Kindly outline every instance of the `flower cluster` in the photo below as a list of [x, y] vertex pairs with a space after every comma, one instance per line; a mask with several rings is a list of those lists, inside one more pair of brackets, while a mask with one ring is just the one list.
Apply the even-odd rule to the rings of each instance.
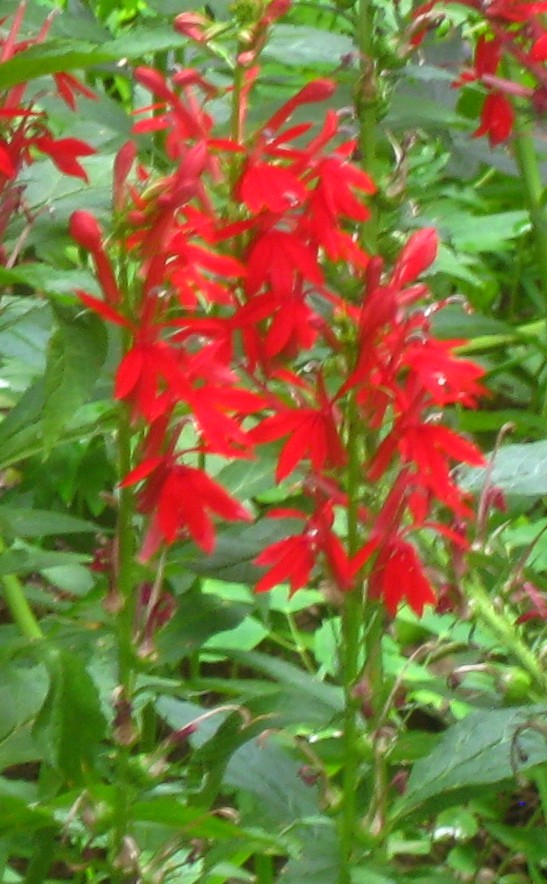
[[[294, 112], [331, 97], [334, 87], [327, 79], [308, 83], [249, 136], [245, 102], [259, 74], [252, 42], [239, 59], [241, 80], [229, 137], [219, 137], [207, 105], [219, 92], [195, 69], [178, 70], [170, 80], [152, 68], [137, 68], [135, 78], [152, 93], [154, 103], [135, 126], [135, 135], [159, 133], [167, 162], [160, 176], [138, 164], [134, 177], [135, 146], [126, 144], [116, 160], [114, 190], [117, 219], [108, 247], [95, 217], [83, 210], [72, 215], [71, 234], [92, 258], [104, 298], [79, 291], [82, 303], [121, 329], [126, 346], [115, 376], [115, 398], [125, 403], [139, 441], [134, 466], [122, 484], [136, 487], [137, 506], [148, 522], [139, 557], [144, 562], [178, 539], [190, 539], [207, 554], [215, 547], [215, 519], [250, 520], [254, 515], [207, 472], [207, 457], [253, 458], [263, 444], [279, 444], [276, 479], [290, 481], [298, 505], [268, 514], [296, 519], [298, 532], [265, 548], [255, 561], [266, 569], [256, 588], [260, 592], [287, 581], [293, 591], [307, 584], [318, 565], [337, 591], [349, 592], [368, 576], [371, 595], [383, 598], [390, 613], [404, 599], [418, 612], [435, 597], [412, 534], [419, 528], [457, 537], [432, 517], [439, 506], [465, 522], [471, 511], [450, 470], [456, 462], [483, 463], [477, 448], [438, 421], [443, 407], [455, 403], [472, 406], [481, 392], [479, 367], [452, 354], [453, 346], [433, 339], [426, 310], [421, 307], [428, 290], [417, 280], [436, 258], [437, 240], [433, 229], [411, 235], [390, 271], [361, 247], [358, 232], [370, 215], [365, 201], [376, 189], [368, 175], [351, 162], [356, 143], [342, 139], [337, 113], [328, 109], [319, 132], [308, 122], [293, 122]], [[257, 42], [287, 4], [274, 1], [252, 31]], [[354, 523], [357, 544], [334, 526], [343, 511]], [[199, 20], [177, 22], [192, 29], [193, 39], [207, 39]], [[124, 255], [123, 286], [111, 257]]]
[[[547, 71], [544, 64], [547, 59], [547, 30], [545, 24], [547, 1], [527, 2], [523, 0], [457, 0], [477, 13], [481, 24], [479, 38], [475, 46], [472, 64], [462, 72], [455, 85], [459, 86], [475, 81], [480, 83], [487, 92], [481, 107], [480, 124], [474, 133], [475, 137], [487, 136], [492, 146], [507, 141], [514, 129], [515, 116], [513, 98], [526, 99], [537, 114], [543, 114], [547, 106]], [[438, 21], [437, 0], [431, 0], [415, 9], [412, 45], [418, 45], [431, 23]], [[526, 82], [514, 82], [512, 69], [526, 73]]]
[[[0, 93], [0, 238], [4, 236], [12, 216], [22, 208], [23, 187], [17, 179], [22, 169], [33, 161], [36, 152], [47, 155], [60, 171], [67, 175], [81, 178], [87, 182], [87, 174], [78, 159], [95, 153], [95, 149], [81, 140], [71, 137], [56, 138], [50, 129], [46, 114], [37, 107], [36, 100], [26, 98], [27, 83], [23, 82], [5, 91]], [[21, 2], [8, 31], [2, 32], [7, 19], [0, 19], [0, 63], [5, 63], [21, 52], [44, 41], [47, 36], [51, 22], [50, 16], [36, 37], [28, 39], [19, 39], [27, 3]], [[75, 109], [77, 95], [95, 98], [94, 94], [71, 73], [59, 73], [54, 75], [56, 93], [70, 108]], [[0, 263], [7, 263], [9, 258], [0, 248]], [[17, 255], [11, 255], [8, 262], [13, 264]]]

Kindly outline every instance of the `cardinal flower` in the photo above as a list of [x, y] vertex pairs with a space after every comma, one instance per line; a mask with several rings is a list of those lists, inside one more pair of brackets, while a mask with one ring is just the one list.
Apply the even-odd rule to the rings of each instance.
[[142, 463], [127, 476], [122, 483], [123, 488], [145, 480], [145, 484], [138, 497], [139, 506], [142, 512], [151, 513], [151, 522], [140, 553], [141, 561], [147, 561], [164, 543], [171, 544], [179, 537], [190, 537], [205, 553], [213, 553], [216, 539], [212, 515], [216, 515], [226, 520], [252, 521], [252, 514], [203, 470], [179, 463], [170, 455], [163, 458], [153, 457]]

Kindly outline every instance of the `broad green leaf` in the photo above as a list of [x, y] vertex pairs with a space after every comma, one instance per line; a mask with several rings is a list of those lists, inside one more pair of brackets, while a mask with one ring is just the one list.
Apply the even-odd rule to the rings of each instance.
[[170, 560], [173, 564], [198, 574], [237, 583], [255, 584], [263, 572], [252, 562], [266, 546], [294, 532], [295, 521], [287, 519], [263, 519], [251, 525], [232, 525], [218, 533], [215, 551], [210, 555], [206, 556], [188, 546], [172, 553]]
[[274, 735], [265, 733], [259, 737], [245, 743], [237, 749], [228, 762], [224, 779], [225, 785], [238, 790], [242, 790], [255, 797], [254, 810], [249, 816], [253, 821], [263, 819], [272, 821], [281, 826], [286, 826], [293, 822], [318, 813], [318, 797], [316, 788], [305, 785], [298, 773], [301, 762], [291, 757], [286, 749], [278, 743]]
[[48, 41], [19, 53], [0, 66], [0, 89], [6, 90], [15, 85], [49, 74], [93, 67], [111, 62], [118, 64], [124, 58], [140, 58], [149, 53], [162, 52], [183, 45], [183, 39], [173, 28], [164, 25], [134, 28], [120, 38], [97, 45], [84, 41], [56, 39]]
[[262, 54], [265, 59], [271, 59], [279, 62], [284, 65], [302, 67], [317, 65], [327, 65], [331, 68], [337, 67], [340, 63], [342, 58], [351, 54], [355, 49], [353, 40], [347, 36], [310, 27], [285, 24], [278, 24], [273, 27]]
[[157, 648], [162, 662], [175, 662], [195, 652], [210, 638], [218, 633], [233, 629], [243, 620], [249, 610], [249, 606], [237, 605], [228, 605], [210, 595], [206, 595], [195, 589], [183, 594], [178, 600], [176, 613], [164, 629], [159, 632], [156, 642]]
[[431, 320], [435, 335], [441, 338], [454, 339], [472, 339], [479, 336], [501, 335], [508, 336], [513, 336], [516, 330], [508, 324], [491, 316], [486, 316], [478, 312], [467, 312], [461, 307], [450, 305], [434, 313]]
[[90, 312], [77, 314], [66, 311], [55, 310], [58, 325], [49, 343], [45, 382], [44, 425], [44, 436], [46, 448], [50, 450], [59, 438], [64, 428], [72, 419], [76, 411], [90, 396], [106, 356], [107, 346], [107, 338], [104, 324]]
[[473, 713], [449, 728], [444, 734], [431, 754], [414, 764], [408, 783], [407, 791], [401, 803], [403, 811], [408, 811], [437, 796], [449, 797], [450, 793], [468, 787], [476, 789], [479, 784], [491, 784], [512, 778], [517, 771], [524, 771], [538, 764], [547, 762], [547, 739], [528, 725], [536, 719], [544, 724], [547, 713], [547, 706], [543, 705], [495, 710], [481, 710]]
[[547, 441], [514, 444], [502, 446], [496, 453], [491, 452], [486, 456], [490, 461], [494, 460], [490, 473], [487, 468], [461, 468], [459, 472], [461, 485], [464, 489], [475, 492], [480, 491], [488, 477], [490, 483], [504, 491], [508, 495], [537, 497], [547, 494]]
[[33, 730], [33, 735], [43, 749], [46, 759], [57, 771], [62, 772], [69, 781], [76, 784], [84, 781], [86, 768], [97, 751], [100, 741], [104, 738], [106, 723], [101, 710], [98, 692], [80, 657], [68, 651], [48, 648], [46, 652], [45, 660], [50, 680], [48, 695], [38, 715]]
[[[54, 822], [53, 813], [46, 809], [34, 806], [29, 806], [25, 800], [10, 796], [9, 800], [3, 799], [2, 801], [0, 795], [0, 828], [3, 834], [12, 829], [18, 833], [22, 831], [35, 831], [39, 829], [51, 827]], [[3, 882], [10, 879], [3, 878]]]
[[45, 669], [41, 666], [33, 666], [28, 668], [16, 667], [11, 659], [8, 665], [2, 667], [0, 674], [0, 770], [4, 770], [10, 766], [38, 759], [41, 753], [31, 735], [31, 726], [46, 696], [48, 688], [48, 681]]
[[[325, 817], [321, 824], [311, 825], [305, 828], [299, 825], [297, 832], [301, 833], [300, 854], [297, 858], [290, 859], [280, 879], [283, 884], [332, 884], [339, 879], [341, 868], [337, 832], [333, 821]], [[367, 876], [361, 880], [374, 884], [378, 884], [373, 872], [369, 875], [370, 869], [367, 869]]]
[[42, 550], [40, 547], [30, 547], [12, 548], [0, 553], [0, 576], [17, 573], [23, 573], [33, 571], [40, 571], [50, 568], [81, 563], [89, 560], [89, 556], [82, 554], [59, 551]]
[[498, 252], [509, 247], [509, 241], [523, 235], [529, 227], [528, 213], [523, 210], [515, 210], [506, 212], [476, 215], [461, 207], [455, 207], [453, 201], [443, 198], [428, 208], [428, 218], [434, 224], [450, 239], [454, 249], [474, 254], [489, 251]]
[[315, 711], [316, 715], [325, 720], [336, 718], [341, 712], [343, 708], [343, 694], [342, 689], [336, 686], [319, 681], [316, 677], [283, 660], [255, 651], [246, 652], [234, 650], [230, 650], [228, 656], [243, 665], [270, 677], [276, 681], [285, 691], [289, 690], [296, 700], [300, 697], [300, 706], [302, 713], [306, 705], [304, 698]]
[[450, 127], [460, 127], [466, 123], [454, 109], [423, 95], [409, 94], [401, 90], [391, 96], [389, 110], [386, 119], [386, 124], [396, 131], [421, 128], [434, 132], [445, 131]]
[[0, 533], [7, 537], [36, 537], [74, 533], [97, 532], [97, 526], [85, 520], [66, 514], [47, 510], [31, 509], [8, 504], [0, 504]]
[[275, 473], [276, 459], [274, 454], [261, 449], [260, 457], [252, 461], [238, 459], [234, 460], [221, 470], [216, 477], [221, 484], [233, 495], [242, 501], [248, 500], [275, 486]]
[[[93, 293], [97, 292], [97, 284], [92, 274], [84, 270], [64, 270], [52, 267], [44, 263], [25, 263], [12, 269], [0, 267], [0, 285], [12, 286], [17, 285], [29, 286], [37, 292], [54, 295], [59, 293], [72, 294], [77, 287]], [[0, 328], [0, 333], [7, 318], [15, 310], [21, 311], [28, 299], [13, 297], [7, 311], [4, 306]], [[49, 313], [49, 308], [46, 302], [34, 301], [36, 307]], [[27, 306], [25, 312], [29, 311]]]

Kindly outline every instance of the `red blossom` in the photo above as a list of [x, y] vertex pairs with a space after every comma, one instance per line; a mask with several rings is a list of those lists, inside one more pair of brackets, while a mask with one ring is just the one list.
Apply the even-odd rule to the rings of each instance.
[[483, 105], [481, 113], [481, 124], [472, 135], [476, 137], [487, 135], [492, 146], [502, 143], [511, 135], [514, 126], [515, 116], [513, 108], [509, 100], [502, 94], [498, 92], [491, 92], [486, 98]]

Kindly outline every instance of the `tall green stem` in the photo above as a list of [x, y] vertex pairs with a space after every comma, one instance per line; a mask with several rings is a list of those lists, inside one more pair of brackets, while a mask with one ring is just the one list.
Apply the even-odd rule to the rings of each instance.
[[[344, 763], [342, 789], [343, 789], [339, 820], [339, 836], [341, 865], [339, 884], [349, 884], [353, 850], [358, 822], [357, 792], [359, 783], [358, 724], [357, 718], [361, 701], [356, 689], [362, 663], [360, 651], [363, 619], [363, 598], [361, 592], [357, 586], [345, 596], [342, 619], [341, 655], [342, 665], [342, 683], [345, 702], [343, 736], [343, 753]], [[348, 477], [348, 548], [351, 556], [356, 553], [359, 543], [358, 523], [359, 497], [362, 469], [360, 437], [360, 421], [355, 396], [352, 395], [348, 407], [348, 440], [349, 454]]]
[[[359, 0], [356, 12], [356, 39], [360, 60], [359, 68], [360, 72], [355, 97], [356, 110], [359, 124], [359, 147], [363, 165], [366, 171], [374, 177], [376, 173], [377, 131], [377, 103], [374, 56], [374, 16], [375, 10], [371, 0]], [[377, 250], [377, 208], [371, 201], [371, 218], [366, 224], [363, 234], [364, 245], [374, 254]]]
[[[116, 619], [118, 666], [118, 685], [115, 699], [116, 725], [116, 796], [112, 837], [112, 857], [117, 881], [125, 881], [128, 877], [125, 870], [119, 865], [130, 826], [131, 784], [129, 766], [132, 737], [131, 702], [134, 686], [134, 650], [133, 646], [136, 582], [135, 571], [134, 498], [132, 488], [120, 488], [116, 537], [116, 564], [114, 593], [119, 607]], [[120, 479], [128, 474], [132, 466], [132, 433], [128, 410], [125, 405], [120, 405], [117, 432], [118, 468]], [[122, 343], [123, 353], [128, 349], [129, 342], [124, 331]]]
[[[13, 619], [25, 637], [32, 640], [43, 639], [43, 634], [39, 624], [25, 596], [24, 590], [18, 577], [14, 574], [3, 575], [1, 579], [3, 587], [5, 599]], [[0, 538], [0, 554], [5, 551], [5, 547], [2, 538]]]
[[543, 203], [545, 190], [543, 182], [535, 142], [529, 124], [524, 119], [517, 106], [517, 119], [513, 143], [514, 155], [520, 174], [533, 232], [540, 275], [540, 290], [543, 296], [543, 310], [547, 315], [547, 219]]

